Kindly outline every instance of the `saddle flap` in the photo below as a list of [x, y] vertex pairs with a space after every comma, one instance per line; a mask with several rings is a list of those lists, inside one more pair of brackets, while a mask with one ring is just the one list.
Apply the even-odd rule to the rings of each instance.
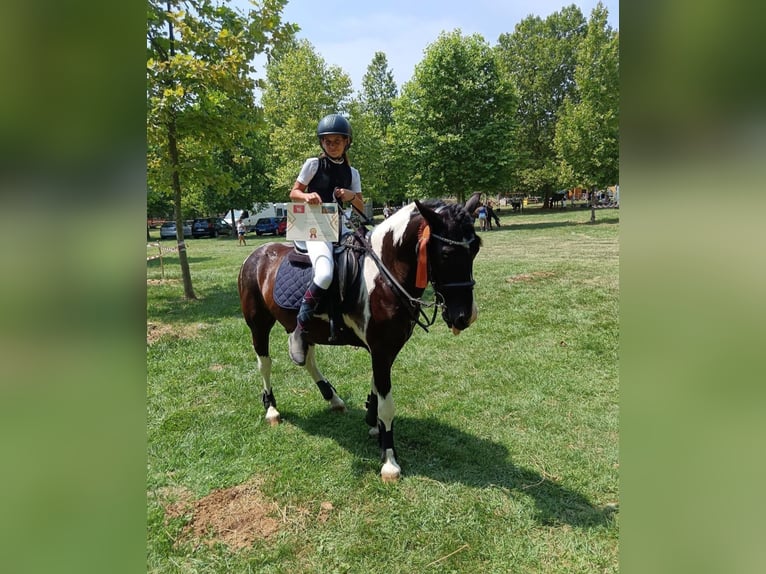
[[287, 256], [287, 259], [293, 264], [301, 267], [310, 266], [311, 264], [310, 258], [306, 252], [300, 251], [297, 248], [290, 251]]

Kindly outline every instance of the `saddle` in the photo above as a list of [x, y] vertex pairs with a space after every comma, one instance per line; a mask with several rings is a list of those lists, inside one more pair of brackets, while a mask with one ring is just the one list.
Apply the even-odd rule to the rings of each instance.
[[[362, 282], [361, 271], [363, 267], [367, 230], [362, 227], [353, 233], [344, 235], [334, 249], [334, 274], [332, 284], [316, 310], [317, 314], [327, 313], [330, 317], [331, 333], [334, 325], [339, 325], [343, 328], [342, 314], [350, 310], [357, 297]], [[303, 295], [312, 281], [313, 271], [307, 252], [294, 247], [282, 261], [278, 270], [273, 294], [275, 303], [283, 308], [295, 310], [299, 309]]]

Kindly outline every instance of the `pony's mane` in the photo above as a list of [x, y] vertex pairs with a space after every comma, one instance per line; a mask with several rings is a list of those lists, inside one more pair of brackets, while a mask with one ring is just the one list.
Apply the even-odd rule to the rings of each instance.
[[393, 213], [389, 218], [385, 219], [373, 229], [371, 237], [373, 243], [377, 242], [382, 242], [382, 238], [386, 236], [389, 232], [393, 234], [394, 243], [399, 243], [413, 215], [418, 213], [414, 203], [410, 203]]
[[[413, 202], [401, 208], [374, 228], [372, 238], [380, 241], [390, 231], [393, 235], [394, 243], [400, 243], [412, 219], [420, 214]], [[438, 199], [428, 199], [420, 203], [444, 215], [450, 224], [462, 230], [464, 238], [475, 235], [473, 216], [465, 211], [462, 204], [448, 203]]]

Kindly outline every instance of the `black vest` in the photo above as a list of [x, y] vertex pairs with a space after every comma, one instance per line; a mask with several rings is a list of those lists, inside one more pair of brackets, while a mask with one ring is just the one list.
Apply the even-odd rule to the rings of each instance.
[[308, 191], [318, 193], [324, 203], [332, 203], [337, 201], [333, 194], [335, 187], [350, 189], [352, 179], [350, 166], [345, 161], [341, 164], [336, 164], [326, 157], [320, 157], [318, 169], [316, 173], [308, 185]]

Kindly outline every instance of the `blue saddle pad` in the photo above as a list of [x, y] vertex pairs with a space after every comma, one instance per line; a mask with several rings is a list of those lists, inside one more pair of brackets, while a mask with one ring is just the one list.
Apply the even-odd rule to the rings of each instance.
[[311, 265], [297, 264], [291, 262], [289, 257], [284, 257], [277, 272], [276, 282], [273, 293], [275, 303], [281, 307], [287, 309], [299, 309], [302, 298], [310, 284], [313, 276], [313, 269]]

